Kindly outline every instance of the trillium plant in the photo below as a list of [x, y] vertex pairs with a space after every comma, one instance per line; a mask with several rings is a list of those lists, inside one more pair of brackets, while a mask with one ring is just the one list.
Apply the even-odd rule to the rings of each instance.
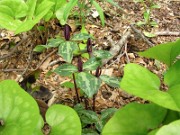
[[[53, 71], [61, 76], [67, 76], [73, 79], [73, 87], [75, 88], [77, 101], [80, 103], [80, 93], [83, 93], [84, 96], [90, 98], [94, 97], [94, 103], [92, 104], [95, 104], [95, 96], [97, 93], [101, 85], [102, 81], [106, 83], [112, 87], [119, 87], [119, 82], [118, 78], [112, 77], [105, 75], [101, 75], [102, 67], [102, 60], [111, 57], [111, 55], [108, 51], [104, 50], [94, 50], [91, 40], [92, 38], [93, 37], [86, 32], [82, 32], [78, 34], [74, 35], [70, 39], [70, 34], [71, 30], [70, 26], [66, 24], [64, 27], [64, 34], [65, 40], [60, 38], [52, 39], [49, 41], [47, 45], [42, 45], [36, 46], [35, 51], [41, 51], [46, 48], [57, 47], [58, 47], [58, 53], [67, 63], [61, 65]], [[77, 64], [73, 66], [72, 61], [73, 57], [77, 57]], [[82, 61], [87, 60], [84, 62]]]

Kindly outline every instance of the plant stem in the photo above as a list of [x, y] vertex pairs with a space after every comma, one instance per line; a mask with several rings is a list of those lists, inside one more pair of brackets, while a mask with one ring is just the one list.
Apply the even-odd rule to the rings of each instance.
[[75, 78], [75, 74], [73, 72], [73, 79], [75, 88], [76, 96], [78, 103], [80, 103], [79, 94], [78, 95], [78, 90]]

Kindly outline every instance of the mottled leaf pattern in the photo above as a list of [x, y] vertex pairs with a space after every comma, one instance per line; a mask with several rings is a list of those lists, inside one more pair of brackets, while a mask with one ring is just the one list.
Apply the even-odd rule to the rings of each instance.
[[101, 74], [100, 79], [110, 86], [113, 87], [119, 87], [119, 79], [115, 77], [111, 77], [106, 75], [102, 75]]
[[56, 68], [54, 71], [55, 72], [60, 75], [63, 76], [68, 76], [72, 74], [73, 73], [78, 71], [77, 67], [71, 64], [67, 64], [69, 63], [65, 64], [64, 64]]
[[111, 52], [110, 54], [109, 51], [103, 50], [97, 50], [93, 52], [93, 54], [94, 56], [102, 59], [106, 59], [112, 56]]
[[48, 40], [48, 45], [47, 43], [46, 48], [57, 47], [65, 40], [63, 40], [59, 38], [55, 38], [57, 39], [52, 39]]
[[78, 49], [78, 45], [76, 43], [68, 41], [61, 43], [61, 45], [59, 47], [58, 54], [61, 55], [64, 59], [66, 61], [70, 63], [72, 60], [73, 56], [73, 52]]
[[89, 73], [83, 72], [82, 72], [78, 74], [76, 80], [78, 87], [81, 88], [84, 93], [90, 98], [95, 94], [96, 94], [98, 90], [100, 87], [101, 81], [94, 76]]
[[101, 61], [98, 60], [94, 57], [91, 58], [83, 64], [83, 70], [96, 70], [98, 66], [102, 65], [101, 64]]
[[88, 40], [86, 39], [91, 38], [91, 35], [86, 33], [77, 33], [79, 34], [75, 34], [72, 38], [72, 40], [77, 41]]

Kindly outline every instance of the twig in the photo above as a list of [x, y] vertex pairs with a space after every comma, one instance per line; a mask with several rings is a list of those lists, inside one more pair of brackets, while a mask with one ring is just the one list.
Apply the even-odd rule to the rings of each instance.
[[130, 30], [126, 31], [126, 32], [119, 41], [118, 43], [113, 45], [112, 43], [112, 46], [109, 52], [112, 54], [112, 57], [109, 58], [103, 61], [103, 65], [104, 65], [109, 61], [115, 57], [117, 54], [118, 56], [118, 54], [122, 48], [124, 44], [125, 43], [126, 43], [128, 38], [130, 37], [131, 33], [131, 31]]
[[132, 30], [142, 38], [150, 47], [154, 46], [154, 44], [152, 43], [145, 37], [143, 33], [142, 34], [140, 30], [139, 32], [139, 30], [135, 28], [133, 24], [130, 25], [130, 26]]
[[166, 31], [158, 31], [160, 32], [155, 32], [155, 35], [160, 36], [180, 36], [180, 32]]
[[[2, 72], [6, 72], [19, 71], [24, 71], [26, 69], [1, 69]], [[32, 69], [28, 69], [28, 70], [33, 71]]]
[[57, 49], [54, 50], [45, 57], [44, 58], [38, 65], [34, 70], [34, 71], [38, 69], [39, 69], [39, 68], [47, 58], [54, 54], [56, 51], [57, 53]]
[[16, 51], [17, 47], [23, 43], [23, 42], [28, 41], [26, 40], [30, 37], [28, 36], [27, 36], [21, 40], [15, 47], [14, 46], [11, 52], [10, 52], [6, 55], [0, 57], [0, 60], [6, 59], [7, 58], [11, 56], [12, 56], [12, 54]]
[[127, 60], [127, 63], [131, 63], [130, 62], [127, 51], [127, 41], [125, 44], [125, 51], [124, 49]]

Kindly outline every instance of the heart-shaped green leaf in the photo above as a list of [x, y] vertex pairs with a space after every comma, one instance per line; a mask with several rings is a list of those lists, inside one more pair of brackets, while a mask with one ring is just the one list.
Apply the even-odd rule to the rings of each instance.
[[164, 118], [166, 114], [166, 109], [163, 108], [154, 104], [145, 104], [131, 103], [118, 110], [115, 114], [108, 122], [103, 129], [102, 135], [147, 135], [148, 131], [158, 127], [160, 125]]
[[47, 46], [46, 44], [47, 48], [58, 47], [63, 41], [64, 43], [64, 40], [60, 38], [56, 38], [54, 39], [50, 39], [49, 38], [48, 43]]
[[71, 64], [67, 64], [69, 63], [65, 64], [64, 64], [56, 68], [54, 71], [55, 72], [60, 75], [63, 76], [68, 76], [72, 74], [73, 73], [77, 72], [78, 71], [77, 67]]
[[132, 64], [127, 64], [124, 69], [124, 76], [121, 82], [120, 83], [121, 88], [127, 92], [134, 95], [138, 96], [144, 99], [149, 100], [157, 104], [166, 108], [167, 108], [178, 111], [180, 110], [180, 107], [178, 107], [176, 102], [171, 95], [166, 92], [160, 91], [159, 89], [160, 85], [160, 81], [158, 77], [145, 68], [140, 66], [136, 64], [134, 64], [130, 63]]
[[25, 17], [27, 13], [28, 9], [28, 7], [24, 1], [25, 0], [1, 0], [0, 3], [0, 5], [8, 6], [13, 12], [13, 15], [11, 17], [15, 18], [15, 19], [23, 17]]
[[103, 50], [97, 50], [93, 52], [93, 54], [94, 56], [99, 58], [102, 59], [106, 59], [111, 57], [112, 55], [109, 51]]
[[170, 87], [172, 87], [174, 85], [180, 84], [180, 78], [179, 80], [180, 74], [180, 69], [179, 71], [180, 67], [180, 60], [179, 60], [169, 68], [164, 76], [164, 82]]
[[77, 75], [76, 81], [79, 88], [81, 88], [84, 93], [90, 98], [95, 94], [96, 94], [98, 90], [100, 87], [101, 81], [94, 76], [89, 73], [83, 72], [82, 72], [78, 74]]
[[96, 70], [98, 66], [102, 65], [101, 64], [101, 61], [100, 61], [94, 57], [92, 57], [86, 61], [83, 65], [83, 70], [88, 70], [88, 71], [92, 70]]
[[17, 135], [24, 135], [28, 133], [29, 134], [33, 134], [34, 130], [38, 130], [37, 127], [41, 128], [40, 127], [42, 126], [42, 122], [40, 125], [39, 122], [40, 118], [39, 109], [37, 104], [35, 100], [18, 85], [15, 81], [10, 80], [7, 80], [0, 82], [0, 119], [3, 121], [4, 125], [2, 126], [0, 126], [0, 134], [5, 135], [12, 135], [10, 134]]
[[160, 128], [156, 134], [157, 135], [180, 135], [179, 128], [180, 130], [180, 120], [176, 120], [178, 121], [175, 121], [171, 123]]
[[110, 86], [113, 87], [118, 88], [119, 86], [119, 79], [115, 77], [111, 77], [106, 75], [102, 75], [101, 74], [100, 79]]
[[180, 39], [175, 42], [171, 42], [163, 44], [158, 45], [147, 50], [143, 52], [138, 53], [142, 56], [149, 58], [153, 58], [165, 63], [167, 66], [171, 66], [176, 58], [180, 53]]
[[77, 43], [68, 41], [64, 42], [63, 41], [59, 47], [58, 54], [62, 56], [64, 59], [66, 61], [70, 63], [71, 63], [73, 56], [73, 52], [78, 49], [78, 47]]
[[61, 105], [53, 105], [47, 110], [46, 115], [46, 120], [47, 122], [51, 127], [50, 135], [81, 135], [81, 123], [79, 118], [76, 112], [71, 108], [67, 106]]

